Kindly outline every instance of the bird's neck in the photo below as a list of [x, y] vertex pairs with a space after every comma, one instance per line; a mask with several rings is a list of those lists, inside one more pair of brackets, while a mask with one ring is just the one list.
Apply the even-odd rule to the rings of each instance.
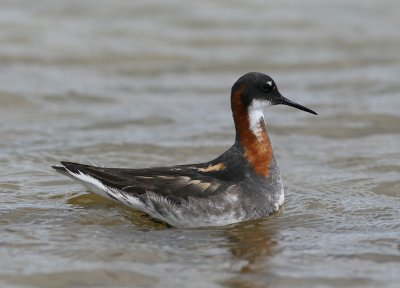
[[245, 158], [253, 169], [256, 174], [266, 177], [269, 173], [269, 168], [273, 158], [273, 153], [271, 143], [267, 132], [262, 109], [255, 107], [245, 107], [241, 100], [240, 90], [232, 95], [232, 108], [236, 132], [236, 143], [240, 144], [243, 148]]

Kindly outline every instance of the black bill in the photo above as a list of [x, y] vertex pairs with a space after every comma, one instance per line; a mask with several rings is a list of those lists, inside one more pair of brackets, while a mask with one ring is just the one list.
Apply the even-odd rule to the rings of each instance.
[[281, 95], [281, 99], [275, 104], [281, 104], [293, 107], [298, 109], [301, 110], [308, 112], [312, 114], [319, 115], [316, 112], [308, 108], [294, 102], [282, 96]]

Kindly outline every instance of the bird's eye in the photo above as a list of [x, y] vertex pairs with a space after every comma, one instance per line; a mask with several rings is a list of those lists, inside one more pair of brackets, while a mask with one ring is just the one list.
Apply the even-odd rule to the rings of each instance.
[[272, 89], [273, 86], [271, 81], [268, 82], [262, 85], [262, 87], [263, 91], [268, 92]]

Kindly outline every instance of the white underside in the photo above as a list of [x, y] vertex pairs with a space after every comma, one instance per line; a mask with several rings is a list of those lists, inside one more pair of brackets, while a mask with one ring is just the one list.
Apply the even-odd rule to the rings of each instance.
[[134, 197], [118, 189], [112, 188], [105, 185], [98, 180], [93, 177], [88, 175], [81, 172], [77, 173], [74, 173], [68, 170], [68, 171], [73, 178], [77, 180], [81, 183], [91, 191], [98, 195], [106, 198], [112, 200], [116, 201], [117, 200], [123, 204], [133, 207], [140, 210], [143, 210], [144, 206], [142, 202], [136, 197]]

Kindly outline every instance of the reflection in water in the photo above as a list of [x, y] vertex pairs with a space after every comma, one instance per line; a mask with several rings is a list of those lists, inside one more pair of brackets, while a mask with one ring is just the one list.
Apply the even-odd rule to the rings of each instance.
[[68, 204], [87, 209], [90, 211], [90, 209], [102, 209], [106, 210], [112, 208], [116, 209], [118, 213], [112, 216], [111, 219], [106, 216], [102, 219], [94, 218], [91, 220], [89, 215], [87, 219], [81, 220], [83, 224], [95, 224], [108, 225], [106, 224], [114, 225], [118, 222], [126, 222], [134, 225], [134, 227], [140, 227], [140, 229], [162, 229], [170, 227], [168, 224], [159, 221], [140, 211], [131, 209], [115, 202], [99, 196], [93, 193], [89, 193], [71, 197], [66, 201]]
[[[276, 227], [268, 224], [271, 220], [272, 215], [270, 218], [254, 220], [235, 224], [225, 227], [217, 228], [223, 235], [225, 240], [220, 246], [228, 248], [232, 256], [232, 263], [240, 263], [240, 267], [238, 271], [231, 279], [224, 281], [224, 285], [236, 288], [259, 287], [264, 287], [268, 280], [266, 276], [268, 257], [272, 255], [277, 244], [273, 239], [276, 232]], [[92, 224], [108, 225], [110, 221], [115, 225], [117, 221], [123, 221], [145, 230], [164, 229], [169, 227], [167, 224], [160, 222], [141, 212], [129, 209], [124, 206], [91, 193], [89, 194], [75, 195], [67, 200], [68, 204], [94, 211], [99, 210], [106, 211], [113, 207], [119, 211], [111, 217], [115, 220], [112, 220], [107, 217], [99, 219], [98, 215], [93, 215], [93, 220], [89, 215], [83, 219], [81, 224]], [[185, 230], [177, 229], [176, 232], [181, 231], [185, 233], [194, 233], [193, 229]], [[213, 230], [215, 228], [205, 228], [205, 231]]]
[[277, 245], [277, 242], [273, 239], [276, 232], [273, 227], [266, 225], [270, 219], [259, 219], [236, 224], [229, 227], [225, 230], [229, 242], [228, 244], [233, 257], [235, 261], [246, 263], [241, 268], [239, 274], [229, 280], [225, 281], [225, 284], [231, 287], [237, 288], [256, 287], [265, 287], [268, 281], [267, 276], [268, 267], [266, 267], [268, 257], [273, 255], [274, 249]]

